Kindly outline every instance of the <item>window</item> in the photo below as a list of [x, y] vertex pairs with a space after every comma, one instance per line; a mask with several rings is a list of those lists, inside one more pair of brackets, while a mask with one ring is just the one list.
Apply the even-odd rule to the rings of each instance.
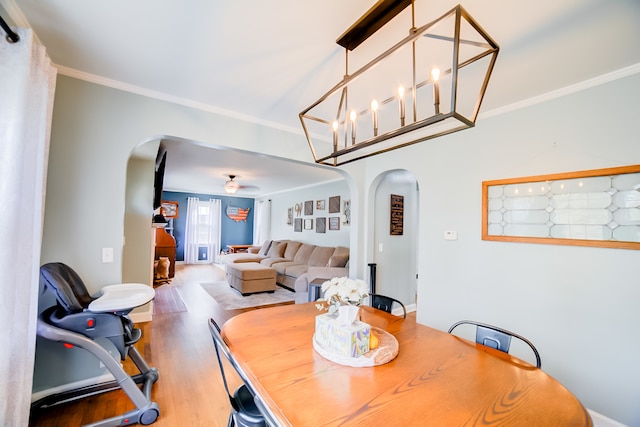
[[186, 229], [185, 258], [185, 263], [189, 264], [202, 263], [213, 263], [216, 255], [220, 249], [221, 203], [220, 199], [211, 199], [208, 201], [202, 201], [194, 197], [188, 198]]

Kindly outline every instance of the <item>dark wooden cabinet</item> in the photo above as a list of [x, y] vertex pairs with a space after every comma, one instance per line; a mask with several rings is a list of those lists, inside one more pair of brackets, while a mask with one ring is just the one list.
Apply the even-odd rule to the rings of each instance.
[[157, 260], [161, 257], [168, 257], [170, 262], [169, 273], [169, 278], [173, 278], [175, 274], [176, 243], [174, 237], [169, 234], [164, 228], [155, 228], [155, 252], [154, 259]]

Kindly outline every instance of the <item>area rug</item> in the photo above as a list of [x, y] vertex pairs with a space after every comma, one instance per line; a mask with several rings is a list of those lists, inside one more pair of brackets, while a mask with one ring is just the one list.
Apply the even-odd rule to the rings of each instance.
[[274, 293], [260, 293], [243, 296], [238, 291], [233, 288], [225, 281], [201, 283], [202, 288], [218, 303], [226, 310], [247, 308], [294, 301], [294, 293], [278, 286]]
[[177, 287], [169, 284], [161, 285], [155, 289], [156, 295], [155, 295], [153, 308], [154, 314], [163, 314], [183, 312], [187, 311], [187, 309]]

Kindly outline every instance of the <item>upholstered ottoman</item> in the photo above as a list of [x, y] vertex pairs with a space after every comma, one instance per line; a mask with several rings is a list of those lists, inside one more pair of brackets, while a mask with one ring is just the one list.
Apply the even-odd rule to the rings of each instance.
[[255, 262], [248, 262], [246, 263], [236, 263], [228, 265], [227, 278], [230, 286], [238, 290], [243, 295], [248, 295], [253, 293], [266, 292], [273, 293], [276, 289], [276, 273], [275, 269]]

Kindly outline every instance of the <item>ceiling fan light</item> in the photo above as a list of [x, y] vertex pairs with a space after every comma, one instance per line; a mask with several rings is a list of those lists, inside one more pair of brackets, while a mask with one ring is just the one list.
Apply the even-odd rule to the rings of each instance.
[[226, 193], [231, 194], [235, 194], [239, 188], [239, 184], [231, 179], [225, 183], [225, 184], [224, 188]]

